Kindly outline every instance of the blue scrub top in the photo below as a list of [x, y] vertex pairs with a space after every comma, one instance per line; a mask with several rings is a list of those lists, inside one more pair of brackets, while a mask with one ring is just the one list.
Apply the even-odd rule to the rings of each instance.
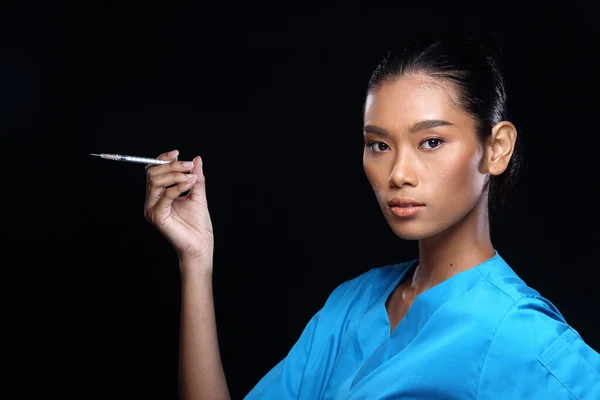
[[337, 287], [330, 296], [323, 307], [308, 323], [299, 339], [284, 359], [265, 375], [248, 395], [246, 399], [445, 399], [517, 399], [540, 400], [563, 399], [600, 400], [600, 357], [565, 320], [556, 307], [533, 289], [527, 286], [496, 252], [492, 258], [473, 268], [456, 275], [418, 295], [406, 314], [391, 335], [385, 302], [407, 272], [417, 266], [418, 260], [373, 269]]

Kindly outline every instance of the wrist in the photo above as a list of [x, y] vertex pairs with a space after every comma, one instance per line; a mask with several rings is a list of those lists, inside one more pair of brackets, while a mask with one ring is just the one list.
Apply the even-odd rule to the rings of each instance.
[[204, 258], [185, 258], [179, 257], [179, 269], [183, 278], [189, 275], [193, 275], [201, 277], [206, 277], [204, 276], [212, 277], [212, 260]]

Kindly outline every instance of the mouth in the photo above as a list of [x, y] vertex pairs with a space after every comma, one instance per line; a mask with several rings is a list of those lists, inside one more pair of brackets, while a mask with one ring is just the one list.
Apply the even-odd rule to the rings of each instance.
[[421, 207], [425, 205], [425, 204], [414, 199], [408, 198], [394, 198], [388, 201], [388, 205], [391, 207]]
[[388, 203], [391, 213], [397, 216], [402, 217], [406, 217], [411, 216], [416, 214], [424, 208], [425, 204], [414, 199], [406, 198], [392, 198]]
[[415, 215], [425, 207], [424, 205], [412, 205], [408, 206], [394, 206], [390, 207], [390, 211], [395, 215], [401, 217], [407, 217]]

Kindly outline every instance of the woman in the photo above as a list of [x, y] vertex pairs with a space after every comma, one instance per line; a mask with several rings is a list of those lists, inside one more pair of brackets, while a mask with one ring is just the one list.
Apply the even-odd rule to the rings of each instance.
[[[489, 52], [473, 41], [449, 36], [414, 41], [403, 53], [390, 53], [380, 62], [369, 82], [364, 111], [364, 169], [384, 215], [394, 233], [403, 239], [418, 240], [419, 259], [377, 268], [338, 286], [310, 322], [286, 357], [269, 372], [246, 397], [250, 399], [560, 399], [600, 399], [600, 358], [566, 322], [555, 306], [522, 281], [495, 250], [490, 238], [490, 207], [502, 204], [518, 169], [518, 137], [516, 127], [506, 119], [504, 82]], [[177, 161], [147, 168], [148, 186], [145, 215], [171, 243], [179, 256], [182, 281], [182, 303], [180, 369], [181, 396], [185, 399], [224, 399], [229, 397], [218, 348], [212, 293], [213, 237], [200, 156], [189, 163]], [[176, 160], [177, 150], [158, 157], [165, 160]], [[177, 197], [189, 189], [189, 195]]]

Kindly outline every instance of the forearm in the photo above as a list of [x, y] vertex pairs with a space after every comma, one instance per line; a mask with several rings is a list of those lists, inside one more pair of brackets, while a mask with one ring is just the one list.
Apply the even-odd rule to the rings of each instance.
[[182, 285], [179, 367], [180, 396], [182, 400], [216, 399], [221, 400], [230, 398], [220, 356], [214, 307], [212, 283], [212, 268], [199, 268], [182, 262], [180, 266]]

